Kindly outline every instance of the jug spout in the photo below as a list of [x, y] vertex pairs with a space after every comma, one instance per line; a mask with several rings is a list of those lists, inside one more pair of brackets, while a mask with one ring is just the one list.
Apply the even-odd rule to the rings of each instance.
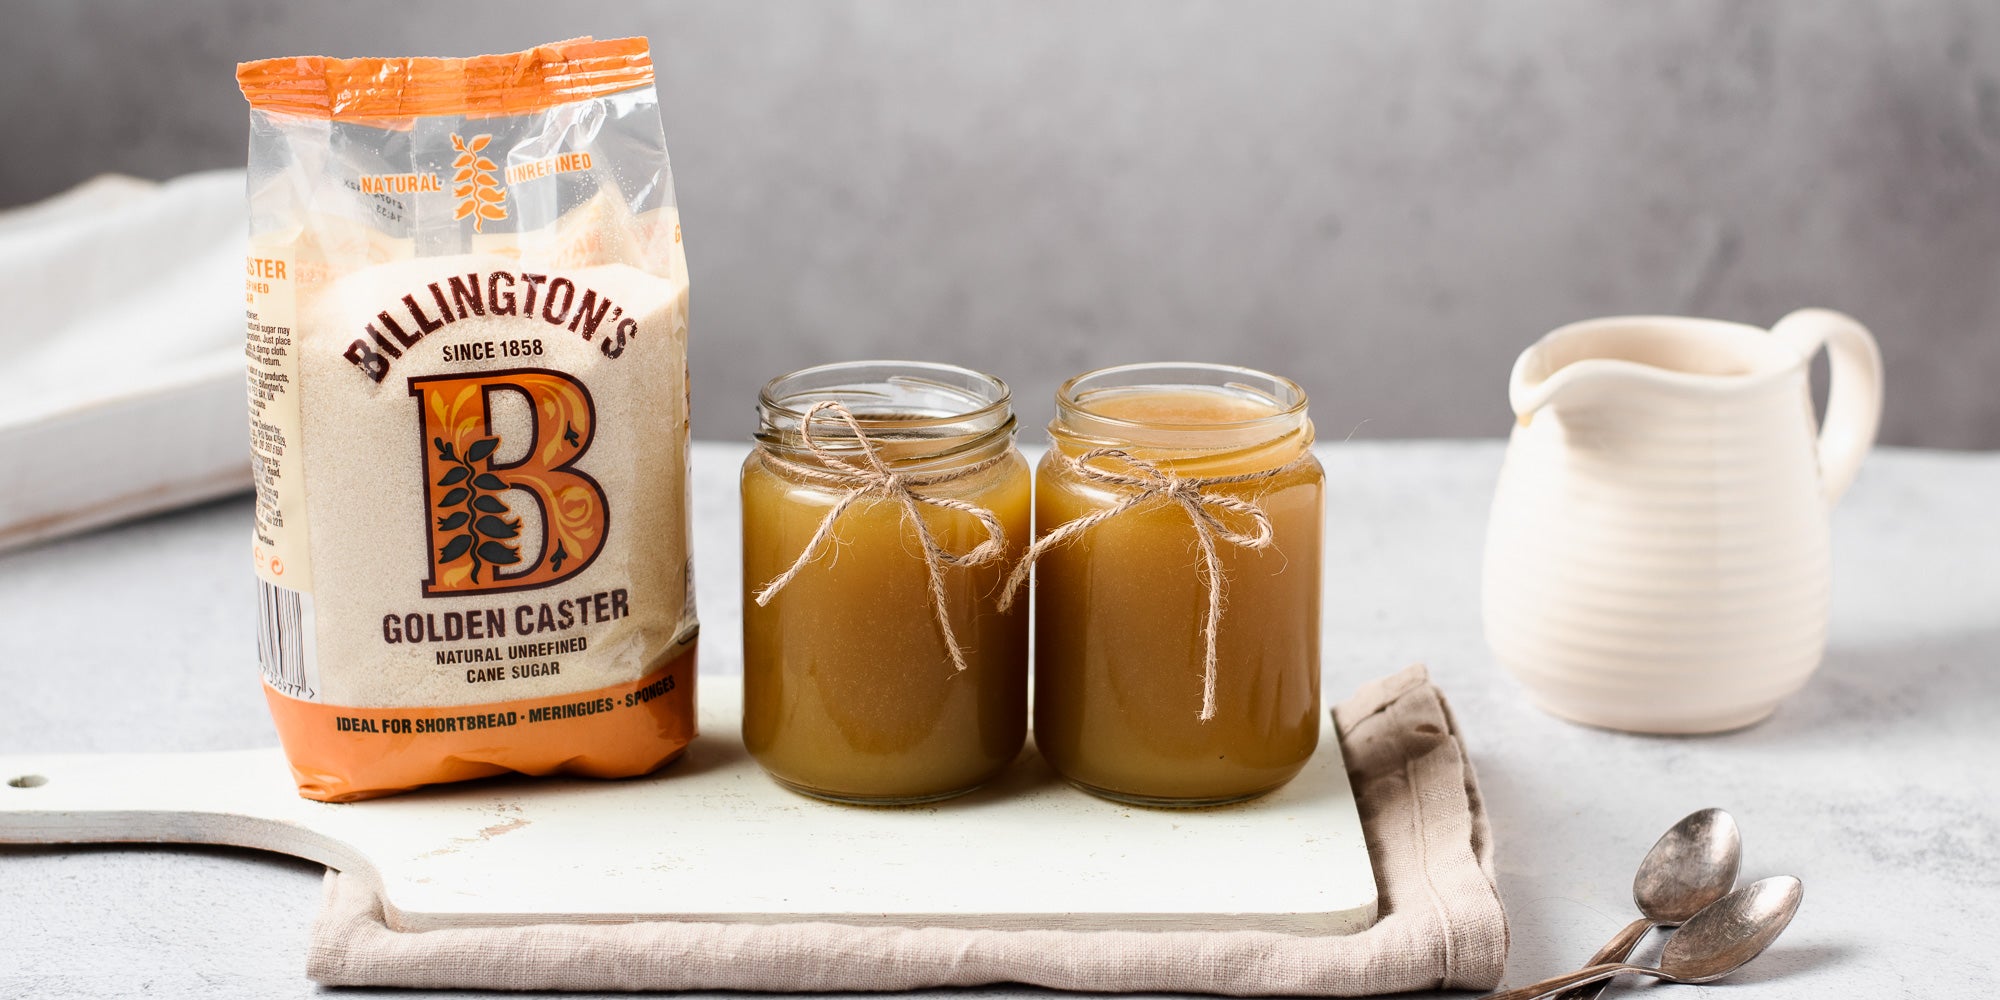
[[1631, 316], [1592, 320], [1565, 326], [1548, 334], [1517, 357], [1510, 381], [1510, 401], [1520, 424], [1527, 425], [1541, 410], [1589, 405], [1618, 405], [1636, 391], [1647, 391], [1655, 397], [1696, 397], [1757, 391], [1800, 371], [1805, 359], [1787, 344], [1755, 328], [1721, 321], [1649, 316]]
[[1526, 428], [1542, 410], [1580, 406], [1607, 396], [1606, 390], [1622, 379], [1645, 378], [1645, 372], [1625, 363], [1602, 357], [1566, 357], [1545, 338], [1522, 353], [1517, 359], [1510, 378], [1509, 399], [1519, 425]]
[[1509, 400], [1519, 427], [1528, 427], [1537, 413], [1550, 404], [1562, 385], [1551, 385], [1552, 378], [1559, 370], [1552, 366], [1545, 340], [1530, 346], [1517, 357], [1511, 372], [1509, 386]]

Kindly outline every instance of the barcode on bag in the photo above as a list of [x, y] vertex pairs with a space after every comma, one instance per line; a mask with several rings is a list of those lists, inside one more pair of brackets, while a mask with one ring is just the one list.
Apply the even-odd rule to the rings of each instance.
[[272, 584], [259, 578], [260, 609], [257, 630], [259, 660], [265, 679], [272, 687], [289, 696], [306, 700], [316, 700], [316, 667], [312, 653], [312, 611], [310, 598], [302, 592]]

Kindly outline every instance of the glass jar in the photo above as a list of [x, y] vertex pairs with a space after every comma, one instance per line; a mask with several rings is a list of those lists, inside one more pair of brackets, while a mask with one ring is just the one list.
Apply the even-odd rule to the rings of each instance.
[[1320, 723], [1319, 616], [1324, 472], [1310, 451], [1314, 438], [1304, 391], [1290, 380], [1244, 368], [1201, 364], [1142, 364], [1103, 369], [1072, 378], [1059, 389], [1050, 449], [1037, 471], [1034, 517], [1044, 536], [1082, 517], [1102, 516], [1040, 554], [1036, 567], [1035, 736], [1040, 753], [1069, 781], [1103, 797], [1145, 805], [1217, 805], [1268, 793], [1296, 776], [1316, 747]]
[[751, 755], [780, 783], [811, 796], [859, 804], [906, 804], [938, 800], [973, 790], [999, 773], [1020, 753], [1027, 727], [1027, 611], [1018, 605], [1005, 614], [996, 608], [1000, 581], [1028, 544], [1031, 472], [1017, 449], [1009, 389], [994, 377], [955, 366], [901, 361], [826, 364], [774, 379], [760, 393], [758, 445], [742, 467], [744, 602], [744, 738]]

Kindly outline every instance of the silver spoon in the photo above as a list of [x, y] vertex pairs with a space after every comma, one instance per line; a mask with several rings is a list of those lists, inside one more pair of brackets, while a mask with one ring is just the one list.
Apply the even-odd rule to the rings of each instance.
[[1802, 899], [1802, 884], [1792, 876], [1769, 877], [1728, 894], [1687, 920], [1668, 941], [1658, 969], [1617, 963], [1593, 966], [1527, 986], [1486, 996], [1483, 1000], [1533, 1000], [1572, 988], [1626, 974], [1645, 975], [1675, 983], [1696, 984], [1715, 981], [1743, 966], [1767, 948], [1790, 922]]
[[[1627, 925], [1586, 962], [1586, 966], [1625, 962], [1652, 927], [1676, 927], [1733, 889], [1740, 869], [1741, 843], [1739, 829], [1731, 814], [1718, 808], [1707, 808], [1688, 815], [1667, 831], [1648, 852], [1640, 864], [1633, 885], [1633, 899], [1643, 917]], [[1598, 982], [1566, 992], [1560, 1000], [1594, 1000], [1609, 984]]]

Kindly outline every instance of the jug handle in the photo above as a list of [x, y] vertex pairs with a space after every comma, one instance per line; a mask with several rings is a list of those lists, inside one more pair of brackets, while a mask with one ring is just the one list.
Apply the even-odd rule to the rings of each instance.
[[1827, 408], [1818, 437], [1817, 451], [1823, 492], [1829, 506], [1835, 503], [1852, 483], [1877, 434], [1882, 406], [1882, 364], [1878, 345], [1868, 330], [1853, 318], [1832, 310], [1812, 308], [1795, 311], [1781, 319], [1770, 331], [1808, 360], [1823, 346], [1828, 350], [1831, 376]]

